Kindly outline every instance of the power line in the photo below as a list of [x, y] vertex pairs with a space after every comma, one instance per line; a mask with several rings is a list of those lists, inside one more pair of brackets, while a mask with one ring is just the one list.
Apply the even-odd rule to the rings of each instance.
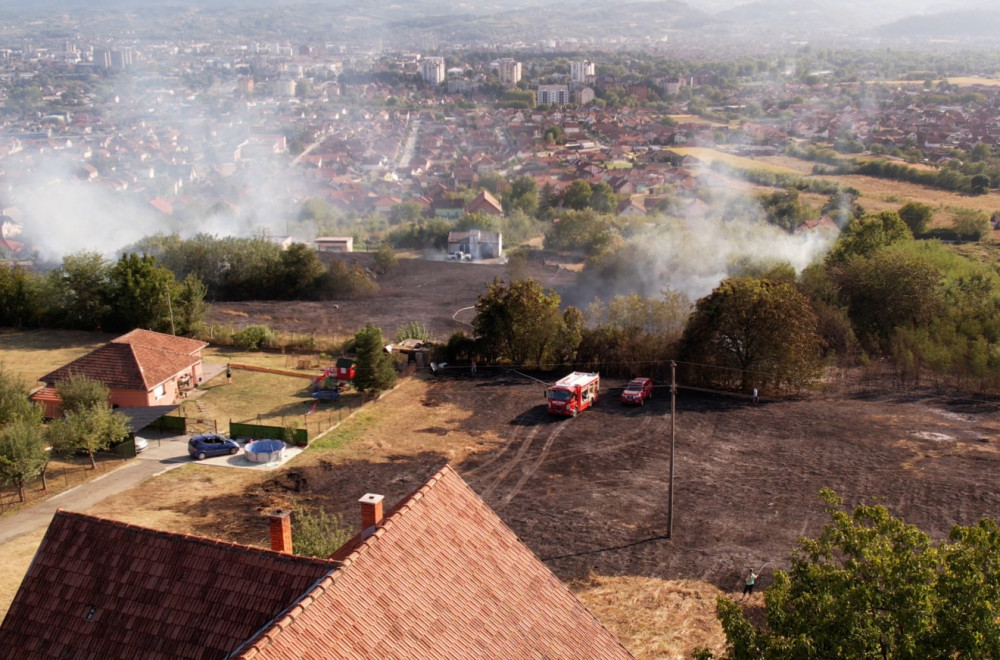
[[555, 556], [540, 558], [544, 562], [555, 561], [563, 559], [604, 553], [627, 549], [655, 541], [666, 540], [670, 540], [669, 534], [667, 535], [659, 535], [642, 539], [626, 544], [617, 546], [613, 546]]

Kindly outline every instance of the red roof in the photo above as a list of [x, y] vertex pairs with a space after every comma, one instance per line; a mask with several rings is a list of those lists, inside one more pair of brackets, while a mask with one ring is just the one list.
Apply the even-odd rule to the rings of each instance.
[[108, 388], [148, 392], [170, 378], [201, 361], [201, 357], [182, 354], [160, 349], [111, 342], [39, 379], [46, 384], [53, 385], [74, 375], [81, 374], [105, 384]]
[[113, 343], [123, 343], [138, 346], [161, 349], [189, 355], [193, 355], [210, 344], [199, 340], [160, 333], [143, 329], [135, 329], [113, 340]]
[[629, 658], [633, 657], [461, 479], [447, 466], [397, 506], [367, 538], [356, 537], [346, 548], [344, 561], [312, 559], [148, 529], [76, 513], [57, 512], [0, 629], [0, 648], [18, 649], [24, 656], [90, 658], [121, 657], [162, 658], [396, 658], [440, 660], [547, 658]]
[[288, 555], [258, 548], [153, 530], [76, 513], [58, 511], [54, 517], [0, 629], [0, 649], [17, 650], [20, 657], [55, 658], [222, 658], [267, 624], [324, 575], [337, 567], [335, 562]]
[[375, 532], [344, 559], [342, 567], [322, 580], [296, 607], [257, 636], [238, 656], [245, 658], [423, 658], [464, 660], [472, 658], [629, 658], [633, 657], [452, 469], [446, 466], [392, 512]]
[[39, 380], [51, 386], [74, 375], [81, 374], [105, 384], [108, 388], [148, 392], [160, 384], [201, 361], [200, 350], [208, 345], [201, 341], [138, 329], [119, 337], [70, 363], [44, 376]]

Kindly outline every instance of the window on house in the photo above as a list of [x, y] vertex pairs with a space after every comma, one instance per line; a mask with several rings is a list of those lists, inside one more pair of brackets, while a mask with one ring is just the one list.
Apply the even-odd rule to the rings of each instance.
[[161, 384], [154, 389], [154, 396], [157, 400], [165, 396], [165, 386]]

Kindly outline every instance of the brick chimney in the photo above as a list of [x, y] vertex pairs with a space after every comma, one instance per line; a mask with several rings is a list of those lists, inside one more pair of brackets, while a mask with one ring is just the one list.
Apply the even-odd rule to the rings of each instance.
[[292, 537], [291, 528], [290, 511], [282, 510], [275, 510], [269, 516], [269, 529], [270, 533], [271, 549], [275, 551], [288, 554], [292, 554]]
[[378, 494], [368, 493], [358, 500], [361, 504], [362, 532], [362, 536], [366, 538], [372, 534], [377, 526], [381, 523], [383, 516], [383, 503], [384, 496]]

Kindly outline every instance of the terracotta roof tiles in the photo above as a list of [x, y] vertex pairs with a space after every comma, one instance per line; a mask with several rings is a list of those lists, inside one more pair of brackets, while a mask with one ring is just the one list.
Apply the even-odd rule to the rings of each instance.
[[113, 341], [42, 377], [42, 382], [53, 385], [76, 374], [81, 374], [104, 383], [109, 389], [148, 391], [180, 372], [201, 361], [201, 356], [184, 354], [158, 348], [119, 343]]
[[390, 514], [379, 528], [343, 561], [341, 568], [324, 579], [298, 607], [239, 652], [242, 658], [425, 658], [465, 660], [472, 658], [629, 658], [633, 657], [490, 509], [449, 466], [444, 468]]
[[106, 658], [110, 657], [163, 658], [221, 658], [267, 624], [321, 578], [337, 567], [336, 562], [281, 554], [269, 550], [158, 531], [61, 510], [55, 516], [0, 629], [0, 649], [18, 649], [24, 657]]
[[0, 629], [0, 649], [16, 649], [29, 657], [243, 658], [461, 660], [495, 658], [633, 658], [629, 652], [580, 603], [449, 466], [396, 506], [370, 536], [351, 540], [342, 562], [285, 555], [266, 550], [152, 530], [66, 511], [57, 512]]
[[112, 343], [121, 343], [150, 348], [166, 350], [178, 353], [192, 355], [209, 345], [203, 341], [140, 329], [135, 329], [113, 340]]

